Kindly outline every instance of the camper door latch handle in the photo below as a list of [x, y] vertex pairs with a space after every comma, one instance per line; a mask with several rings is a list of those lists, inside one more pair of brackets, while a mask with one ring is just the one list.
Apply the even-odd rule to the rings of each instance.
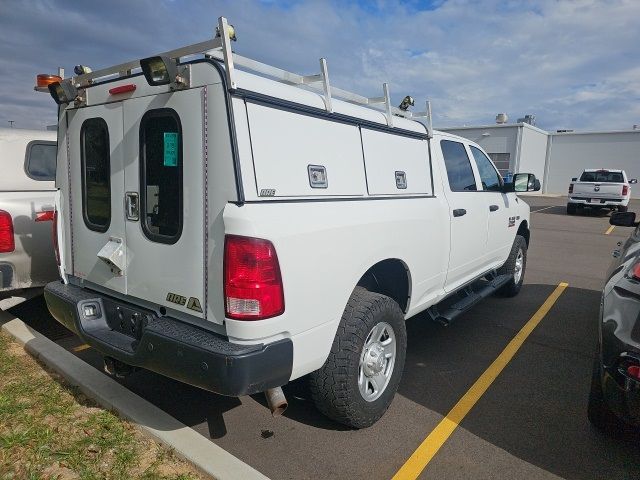
[[139, 196], [137, 192], [125, 192], [125, 208], [126, 216], [127, 220], [132, 221], [138, 221], [139, 219], [140, 206], [139, 203]]
[[455, 217], [459, 217], [463, 216], [467, 213], [466, 209], [454, 209], [453, 212], [453, 216]]

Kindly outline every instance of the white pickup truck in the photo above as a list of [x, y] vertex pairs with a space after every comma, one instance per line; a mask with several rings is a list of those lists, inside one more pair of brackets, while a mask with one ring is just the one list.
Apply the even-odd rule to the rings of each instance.
[[571, 215], [577, 213], [577, 208], [608, 209], [626, 212], [630, 199], [630, 184], [637, 184], [637, 179], [628, 180], [626, 173], [622, 170], [592, 169], [585, 169], [579, 179], [575, 176], [570, 183], [568, 192], [567, 213]]
[[[231, 52], [229, 31], [224, 17], [218, 23], [222, 36], [197, 45], [64, 80], [49, 87], [60, 111], [58, 164], [58, 225], [62, 281], [49, 284], [44, 293], [52, 315], [106, 357], [106, 370], [121, 376], [139, 366], [220, 394], [236, 396], [265, 391], [273, 411], [283, 384], [307, 375], [312, 395], [319, 409], [334, 420], [356, 428], [369, 426], [382, 416], [396, 392], [404, 367], [406, 344], [405, 319], [425, 311], [424, 319], [446, 324], [490, 294], [516, 295], [522, 286], [530, 237], [529, 206], [514, 193], [540, 189], [534, 175], [519, 174], [507, 185], [479, 145], [451, 134], [431, 131], [427, 108], [426, 125], [411, 119], [415, 114], [390, 106], [387, 86], [383, 97], [369, 99], [330, 86], [325, 61], [320, 75], [302, 76], [262, 64]], [[178, 58], [204, 51], [206, 55], [181, 64]], [[242, 66], [273, 78], [241, 71]], [[368, 107], [379, 102], [384, 110]]]
[[33, 287], [41, 287], [59, 277], [55, 258], [51, 232], [54, 208], [55, 187], [54, 183], [56, 166], [56, 132], [18, 129], [0, 129], [0, 292], [4, 292]]

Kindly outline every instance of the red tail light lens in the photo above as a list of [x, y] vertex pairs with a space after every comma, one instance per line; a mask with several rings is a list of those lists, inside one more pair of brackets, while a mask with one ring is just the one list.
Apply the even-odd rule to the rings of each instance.
[[568, 192], [569, 194], [573, 193], [573, 190], [574, 186], [575, 185], [571, 184], [570, 183]]
[[49, 221], [53, 221], [54, 217], [54, 211], [52, 210], [46, 210], [48, 211], [37, 212], [36, 215], [35, 221], [38, 222]]
[[622, 189], [622, 195], [625, 196], [628, 194], [629, 188], [627, 185], [624, 185]]
[[267, 240], [241, 236], [227, 235], [225, 240], [224, 269], [224, 292], [227, 317], [240, 320], [259, 320], [276, 316], [284, 313], [284, 296], [281, 275], [277, 255], [273, 244]]
[[14, 231], [12, 218], [10, 214], [6, 211], [0, 210], [0, 253], [6, 253], [13, 252], [15, 248]]
[[632, 365], [627, 367], [627, 373], [632, 377], [636, 379], [640, 380], [640, 366], [634, 365]]

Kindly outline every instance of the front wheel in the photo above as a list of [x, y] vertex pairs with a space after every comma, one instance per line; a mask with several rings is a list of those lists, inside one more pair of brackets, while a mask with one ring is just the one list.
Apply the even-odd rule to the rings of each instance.
[[318, 409], [329, 418], [353, 428], [364, 428], [373, 425], [387, 410], [398, 388], [404, 366], [407, 342], [404, 316], [398, 304], [387, 296], [372, 292], [357, 286], [349, 300], [342, 317], [329, 355], [322, 368], [310, 374], [309, 383], [312, 397]]
[[526, 267], [527, 251], [527, 244], [525, 238], [520, 235], [516, 235], [509, 257], [505, 263], [498, 271], [498, 275], [511, 275], [510, 279], [498, 292], [499, 296], [512, 297], [518, 294], [522, 286]]

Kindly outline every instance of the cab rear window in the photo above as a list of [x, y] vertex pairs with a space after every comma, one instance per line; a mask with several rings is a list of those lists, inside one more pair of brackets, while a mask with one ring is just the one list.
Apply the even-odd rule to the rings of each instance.
[[621, 172], [611, 172], [602, 170], [604, 171], [585, 172], [581, 175], [580, 180], [582, 182], [601, 182], [620, 183], [624, 183], [623, 176]]
[[80, 136], [81, 140], [82, 195], [84, 220], [87, 227], [93, 231], [104, 232], [108, 230], [111, 221], [110, 148], [108, 126], [103, 118], [89, 118], [82, 124]]
[[153, 241], [170, 244], [177, 242], [181, 235], [183, 219], [182, 192], [182, 135], [179, 115], [172, 109], [164, 108], [149, 111], [143, 116], [140, 126], [140, 180], [142, 227], [145, 236]]
[[55, 180], [56, 168], [56, 157], [57, 151], [56, 142], [48, 141], [33, 141], [28, 144], [27, 149], [25, 166], [25, 170], [28, 176], [33, 179], [39, 181], [51, 181]]

